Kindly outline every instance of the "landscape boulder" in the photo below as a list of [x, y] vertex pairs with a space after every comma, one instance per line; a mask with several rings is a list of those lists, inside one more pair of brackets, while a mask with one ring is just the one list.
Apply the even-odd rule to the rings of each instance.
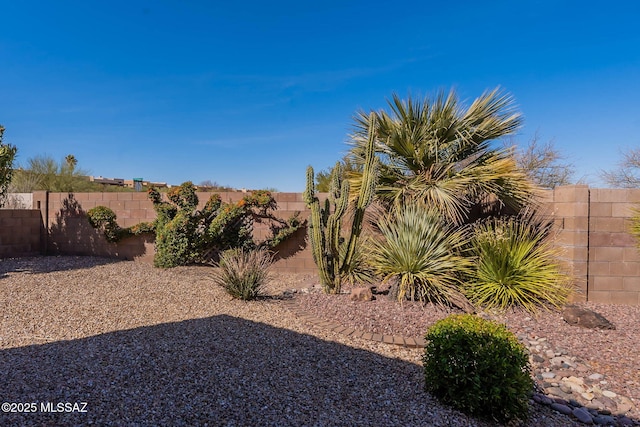
[[351, 290], [349, 298], [353, 301], [370, 301], [374, 299], [373, 293], [370, 288], [366, 287], [359, 287]]
[[574, 305], [567, 305], [562, 312], [562, 317], [569, 325], [578, 326], [591, 329], [607, 329], [611, 330], [616, 329], [614, 325], [603, 316], [598, 313], [588, 309]]

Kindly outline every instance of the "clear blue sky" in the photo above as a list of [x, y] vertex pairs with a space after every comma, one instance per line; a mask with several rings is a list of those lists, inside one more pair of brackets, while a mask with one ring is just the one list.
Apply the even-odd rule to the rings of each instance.
[[73, 153], [82, 167], [97, 176], [145, 179], [172, 183], [210, 181], [239, 188], [275, 188], [281, 191], [303, 191], [306, 166], [325, 169], [345, 154], [354, 111], [384, 108], [391, 93], [424, 95], [455, 86], [461, 98], [470, 101], [486, 90], [499, 85], [514, 96], [526, 122], [517, 139], [524, 144], [538, 130], [543, 141], [551, 139], [591, 186], [602, 186], [597, 171], [614, 167], [623, 148], [640, 147], [640, 2], [632, 1], [394, 1], [189, 1], [0, 1], [0, 123], [6, 127], [5, 141], [18, 146], [18, 163], [43, 153], [58, 159]]

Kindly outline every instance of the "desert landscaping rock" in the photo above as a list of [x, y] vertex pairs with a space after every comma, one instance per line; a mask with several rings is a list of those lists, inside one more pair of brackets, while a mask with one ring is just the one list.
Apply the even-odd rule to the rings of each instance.
[[[0, 414], [0, 425], [258, 425], [289, 426], [312, 425], [442, 426], [491, 426], [495, 423], [476, 420], [443, 405], [423, 391], [422, 350], [408, 345], [424, 346], [423, 332], [434, 318], [448, 313], [403, 305], [402, 311], [380, 308], [398, 306], [389, 297], [363, 303], [349, 301], [348, 296], [323, 295], [314, 274], [275, 274], [266, 291], [271, 297], [252, 302], [235, 301], [209, 281], [211, 267], [183, 267], [165, 270], [139, 263], [75, 257], [39, 257], [0, 261], [0, 297], [4, 313], [0, 319], [0, 366], [10, 366], [0, 384], [0, 394], [6, 401], [88, 400], [91, 409], [79, 419], [79, 414]], [[638, 412], [630, 406], [624, 418], [616, 404], [623, 409], [637, 398], [634, 372], [629, 366], [639, 367], [636, 353], [622, 350], [634, 348], [639, 338], [630, 320], [640, 312], [619, 306], [617, 316], [604, 313], [626, 329], [624, 336], [570, 335], [555, 323], [545, 324], [545, 317], [512, 316], [506, 323], [530, 343], [526, 346], [540, 358], [532, 367], [541, 391], [552, 386], [546, 380], [559, 382], [572, 376], [583, 379], [584, 392], [604, 400], [594, 386], [615, 392], [609, 415], [603, 410], [594, 415], [637, 424]], [[580, 421], [573, 415], [563, 415], [551, 409], [551, 396], [534, 394], [531, 417], [523, 426], [578, 426]], [[585, 372], [553, 367], [547, 354], [551, 351], [590, 368]], [[325, 318], [307, 307], [306, 298], [325, 311]], [[592, 384], [585, 380], [594, 372], [604, 376]], [[325, 300], [345, 309], [336, 315]], [[556, 378], [541, 378], [542, 372], [555, 372]], [[405, 333], [398, 325], [410, 328], [421, 333]], [[369, 313], [377, 313], [376, 323], [369, 323]], [[599, 335], [618, 331], [591, 331]], [[571, 400], [582, 398], [571, 393]]]
[[585, 328], [594, 329], [615, 329], [615, 326], [607, 319], [599, 313], [586, 308], [573, 305], [569, 305], [563, 309], [562, 314], [563, 318], [568, 324]]
[[[533, 333], [529, 323], [535, 323], [536, 319], [524, 316], [525, 327], [515, 332], [518, 338], [529, 350], [531, 363], [538, 387], [543, 393], [533, 400], [548, 406], [562, 409], [560, 413], [569, 415], [585, 424], [595, 423], [594, 417], [602, 416], [599, 421], [608, 420], [613, 412], [615, 424], [629, 412], [638, 413], [637, 409], [632, 400], [608, 390], [610, 380], [614, 381], [618, 384], [624, 384], [615, 378], [617, 372], [622, 380], [626, 374], [622, 371], [613, 369], [615, 365], [608, 365], [609, 371], [615, 377], [606, 376], [599, 372], [583, 358], [593, 354], [592, 358], [598, 365], [602, 363], [598, 358], [594, 348], [590, 347], [588, 337], [579, 336], [585, 339], [582, 346], [576, 346], [577, 340], [572, 339], [575, 335], [563, 335], [555, 326], [546, 328], [549, 337], [543, 337]], [[402, 318], [405, 322], [408, 317], [393, 313], [383, 319], [380, 313], [387, 313], [394, 310], [383, 310], [375, 307], [367, 311], [367, 315], [371, 315], [376, 318], [376, 324], [390, 325], [396, 319]], [[579, 347], [583, 359], [570, 354], [564, 344], [569, 344], [574, 348]], [[514, 318], [505, 319], [495, 315], [481, 314], [486, 318], [513, 323]], [[604, 354], [610, 353], [612, 349], [609, 342], [603, 342]], [[634, 330], [634, 317], [628, 317], [629, 330]], [[637, 415], [630, 418], [636, 425], [640, 425], [640, 419]], [[436, 320], [445, 317], [448, 313], [436, 312]], [[640, 393], [638, 388], [627, 388], [637, 397]], [[346, 319], [340, 315], [341, 311], [334, 310], [334, 318]], [[311, 308], [303, 299], [301, 305], [306, 309]], [[317, 294], [314, 299], [316, 303], [324, 298]], [[619, 308], [640, 312], [640, 309], [624, 307]], [[557, 322], [563, 321], [560, 315], [556, 315]], [[558, 342], [558, 346], [552, 346], [551, 342]], [[628, 339], [628, 334], [622, 334], [623, 338]], [[578, 416], [573, 412], [579, 408]], [[626, 357], [634, 357], [627, 353]], [[406, 321], [402, 326], [406, 328]], [[390, 332], [394, 329], [385, 329]], [[422, 309], [423, 313], [429, 311]]]
[[574, 409], [573, 408], [572, 415], [574, 416], [581, 422], [588, 425], [593, 424], [593, 418], [589, 412], [584, 408], [583, 407], [579, 407]]
[[372, 301], [374, 298], [372, 291], [369, 287], [358, 287], [352, 289], [349, 295], [349, 299], [352, 301]]

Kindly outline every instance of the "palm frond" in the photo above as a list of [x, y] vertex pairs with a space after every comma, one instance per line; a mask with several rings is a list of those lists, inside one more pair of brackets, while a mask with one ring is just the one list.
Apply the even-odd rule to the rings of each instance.
[[[530, 203], [537, 189], [519, 169], [508, 150], [491, 148], [491, 141], [514, 133], [522, 123], [521, 116], [515, 109], [512, 97], [501, 92], [498, 88], [484, 93], [465, 109], [461, 107], [455, 91], [437, 93], [436, 98], [415, 99], [408, 97], [405, 101], [395, 93], [389, 103], [389, 112], [382, 110], [374, 113], [376, 117], [376, 152], [380, 160], [378, 198], [392, 205], [408, 203], [414, 200], [433, 205], [449, 219], [459, 224], [466, 219], [473, 203], [492, 193], [504, 204], [517, 209]], [[369, 125], [368, 114], [362, 112], [355, 116], [355, 128], [351, 140], [350, 158], [357, 164], [363, 161], [365, 143]], [[356, 171], [348, 176], [352, 188], [358, 188], [361, 175]]]

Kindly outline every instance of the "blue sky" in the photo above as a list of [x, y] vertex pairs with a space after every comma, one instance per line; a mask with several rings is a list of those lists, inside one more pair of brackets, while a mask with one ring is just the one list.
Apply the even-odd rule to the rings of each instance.
[[484, 91], [499, 86], [513, 95], [526, 121], [516, 139], [524, 145], [537, 130], [543, 141], [553, 139], [557, 148], [576, 166], [577, 176], [595, 187], [602, 186], [597, 172], [612, 168], [621, 159], [620, 150], [640, 146], [640, 2], [631, 1], [448, 1], [264, 1], [224, 2], [197, 1], [0, 1], [0, 123], [6, 127], [5, 141], [18, 146], [18, 164], [43, 153], [58, 159], [73, 153], [82, 167], [94, 175], [173, 182], [209, 180], [238, 188], [275, 188], [281, 191], [303, 191], [306, 166], [324, 170], [344, 155], [355, 111], [384, 108], [392, 94], [420, 96], [454, 88], [468, 103]]

